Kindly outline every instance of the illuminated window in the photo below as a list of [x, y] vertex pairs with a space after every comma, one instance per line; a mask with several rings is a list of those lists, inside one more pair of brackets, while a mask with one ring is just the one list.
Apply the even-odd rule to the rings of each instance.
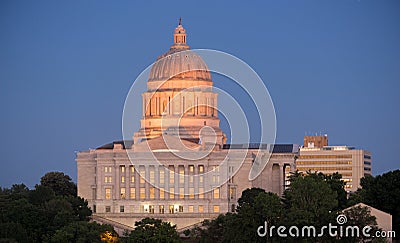
[[155, 183], [155, 175], [154, 166], [152, 166], [148, 169], [150, 169], [149, 173], [150, 179], [150, 183], [153, 184]]
[[183, 206], [180, 205], [178, 209], [180, 211], [178, 212], [183, 212]]
[[236, 197], [236, 188], [232, 187], [230, 187], [229, 192], [229, 198], [231, 199], [235, 199]]
[[149, 213], [154, 214], [154, 205], [150, 205], [149, 208]]
[[214, 205], [213, 210], [214, 213], [219, 213], [219, 206], [218, 205]]
[[121, 187], [120, 190], [120, 197], [121, 199], [125, 199], [126, 197], [126, 189], [123, 187]]
[[159, 174], [159, 183], [160, 185], [164, 185], [165, 177], [165, 172], [163, 166], [161, 169], [160, 167]]
[[179, 188], [179, 198], [182, 199], [184, 198], [184, 188]]
[[190, 187], [192, 188], [189, 188], [189, 199], [194, 199], [194, 188]]
[[123, 166], [120, 166], [120, 169], [121, 173], [125, 173], [125, 166], [121, 165]]
[[139, 194], [140, 198], [141, 199], [145, 199], [146, 195], [145, 190], [145, 188], [140, 188], [140, 196]]
[[199, 183], [203, 183], [203, 175], [199, 175]]
[[145, 180], [143, 176], [141, 174], [140, 177], [140, 184], [144, 184], [145, 182]]
[[131, 177], [131, 183], [134, 183], [135, 181], [135, 176], [133, 174]]
[[108, 166], [106, 166], [105, 168], [104, 166], [104, 171], [107, 173], [111, 173], [112, 171], [112, 167]]
[[159, 212], [160, 214], [164, 214], [164, 205], [159, 205]]
[[215, 199], [219, 199], [220, 195], [220, 188], [215, 188], [213, 191], [213, 198]]
[[135, 169], [133, 165], [131, 165], [130, 168], [131, 173], [133, 174], [135, 171]]
[[203, 213], [204, 211], [204, 207], [201, 205], [198, 206], [198, 211], [199, 213]]
[[194, 165], [189, 165], [189, 171], [190, 173], [194, 173]]
[[160, 189], [159, 191], [160, 195], [159, 198], [161, 199], [165, 199], [165, 193], [164, 189]]
[[105, 191], [105, 199], [111, 199], [111, 189], [110, 188], [106, 188]]
[[156, 188], [152, 187], [148, 190], [150, 190], [150, 199], [154, 199], [155, 197], [155, 189]]
[[174, 205], [169, 205], [169, 213], [172, 214], [174, 213]]
[[199, 199], [204, 199], [204, 188], [199, 188]]
[[174, 166], [169, 166], [169, 182], [170, 184], [174, 184]]
[[193, 213], [194, 211], [194, 206], [193, 205], [189, 205], [188, 207], [188, 211], [189, 213]]
[[189, 183], [193, 183], [194, 179], [192, 178], [194, 178], [191, 174], [189, 177]]
[[219, 173], [219, 166], [213, 166], [213, 170], [215, 173]]
[[184, 178], [185, 180], [184, 175], [184, 168], [183, 166], [179, 166], [179, 182], [180, 184], [184, 184]]
[[130, 199], [135, 199], [136, 197], [136, 188], [132, 187], [134, 188], [130, 188]]
[[121, 183], [125, 183], [125, 177], [123, 175], [121, 178]]
[[112, 183], [112, 177], [110, 176], [105, 176], [105, 183]]
[[170, 188], [169, 191], [169, 197], [170, 199], [174, 199], [174, 188]]
[[140, 183], [140, 184], [144, 184], [145, 182], [145, 167], [143, 166], [139, 166]]
[[204, 166], [203, 165], [199, 165], [199, 173], [203, 173], [204, 171]]

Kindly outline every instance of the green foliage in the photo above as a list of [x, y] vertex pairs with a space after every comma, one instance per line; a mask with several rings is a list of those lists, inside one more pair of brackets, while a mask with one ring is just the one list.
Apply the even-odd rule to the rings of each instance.
[[[92, 239], [99, 239], [100, 235], [105, 229], [112, 230], [109, 226], [100, 226], [96, 224], [87, 222], [91, 214], [91, 210], [88, 207], [87, 201], [81, 198], [76, 196], [76, 187], [69, 176], [63, 174], [58, 172], [52, 172], [47, 174], [41, 179], [42, 184], [35, 186], [35, 189], [30, 190], [23, 184], [14, 185], [9, 189], [4, 189], [0, 188], [0, 242], [60, 242], [61, 238], [68, 239], [67, 242], [75, 241], [78, 242], [86, 236], [81, 236], [77, 237], [74, 232], [81, 232], [88, 236], [86, 242], [92, 242], [91, 237], [96, 237]], [[56, 181], [60, 178], [61, 182]]]
[[56, 195], [67, 196], [76, 196], [77, 194], [77, 190], [76, 185], [72, 182], [70, 177], [61, 172], [49, 172], [44, 175], [41, 179], [41, 185], [52, 189]]
[[[392, 214], [392, 221], [393, 229], [396, 233], [400, 231], [400, 170], [395, 170], [375, 177], [367, 176], [361, 179], [361, 183], [362, 189], [356, 192], [350, 199], [351, 204], [355, 204], [359, 202], [362, 202], [368, 205], [388, 213]], [[400, 239], [400, 234], [396, 234], [396, 239]]]
[[172, 226], [169, 222], [163, 222], [162, 220], [151, 218], [145, 218], [140, 221], [135, 222], [135, 228], [128, 236], [125, 240], [127, 242], [179, 242], [181, 241], [178, 234], [176, 230], [176, 225]]
[[114, 232], [112, 226], [108, 225], [101, 225], [97, 223], [93, 222], [89, 223], [84, 221], [75, 221], [57, 230], [51, 239], [51, 242], [55, 242], [59, 243], [66, 242], [64, 243], [73, 242], [101, 242], [101, 235], [106, 232]]

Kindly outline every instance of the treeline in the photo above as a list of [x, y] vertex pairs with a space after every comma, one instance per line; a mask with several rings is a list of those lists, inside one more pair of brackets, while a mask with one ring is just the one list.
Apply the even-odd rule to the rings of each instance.
[[278, 226], [283, 226], [287, 229], [294, 225], [301, 229], [304, 226], [314, 226], [317, 230], [324, 226], [331, 224], [335, 226], [340, 226], [337, 221], [338, 215], [342, 214], [346, 216], [347, 221], [346, 225], [359, 226], [360, 230], [365, 226], [371, 226], [370, 234], [374, 235], [377, 230], [376, 218], [370, 214], [370, 210], [366, 207], [357, 206], [350, 207], [361, 202], [391, 214], [393, 222], [393, 230], [399, 232], [400, 170], [396, 170], [376, 177], [369, 176], [362, 179], [361, 184], [364, 188], [352, 194], [348, 198], [344, 188], [345, 183], [341, 179], [341, 175], [336, 173], [332, 175], [325, 175], [321, 173], [294, 174], [290, 180], [290, 185], [281, 197], [258, 188], [247, 189], [242, 193], [242, 197], [238, 201], [238, 205], [235, 213], [226, 213], [213, 220], [205, 220], [201, 226], [184, 232], [191, 242], [319, 242], [363, 242], [367, 241], [378, 242], [385, 242], [384, 239], [366, 237], [360, 233], [359, 237], [332, 237], [327, 232], [319, 237], [297, 236], [293, 237], [286, 231], [287, 237], [279, 236], [277, 230]]
[[101, 225], [94, 222], [88, 222], [92, 213], [87, 203], [84, 199], [77, 196], [77, 190], [76, 185], [72, 182], [70, 177], [60, 172], [50, 172], [41, 178], [41, 182], [31, 190], [23, 184], [14, 185], [9, 189], [0, 188], [0, 242], [101, 242], [106, 239], [110, 242], [118, 237], [110, 225]]
[[[72, 182], [70, 177], [60, 172], [51, 172], [42, 177], [40, 183], [30, 190], [23, 184], [13, 186], [9, 189], [0, 189], [0, 242], [135, 242], [179, 242], [183, 241], [194, 242], [334, 242], [384, 241], [382, 239], [376, 239], [367, 238], [362, 235], [358, 237], [332, 237], [327, 234], [320, 237], [289, 237], [283, 238], [277, 234], [276, 228], [280, 226], [313, 226], [318, 229], [329, 224], [337, 225], [337, 215], [342, 214], [347, 215], [347, 225], [355, 225], [361, 228], [367, 225], [372, 227], [371, 235], [378, 229], [375, 217], [371, 216], [368, 208], [358, 207], [347, 208], [361, 202], [391, 214], [393, 230], [400, 233], [400, 169], [374, 177], [368, 176], [361, 180], [362, 189], [352, 194], [348, 197], [340, 174], [326, 175], [319, 173], [295, 174], [291, 177], [289, 186], [281, 197], [258, 188], [247, 189], [242, 194], [235, 212], [223, 214], [213, 220], [206, 220], [199, 226], [184, 232], [185, 237], [180, 238], [175, 226], [157, 219], [147, 218], [135, 223], [135, 229], [118, 237], [111, 225], [100, 225], [94, 222], [89, 222], [91, 211], [86, 201], [76, 195], [76, 185]], [[276, 227], [272, 235], [260, 236], [258, 232], [261, 225], [264, 232], [272, 226]]]

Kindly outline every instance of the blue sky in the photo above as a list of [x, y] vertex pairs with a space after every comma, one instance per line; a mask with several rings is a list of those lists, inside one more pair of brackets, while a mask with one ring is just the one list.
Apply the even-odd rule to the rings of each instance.
[[373, 154], [373, 171], [374, 175], [400, 168], [397, 154], [400, 134], [399, 94], [400, 86], [400, 1], [339, 0], [335, 1], [262, 1], [250, 4], [240, 1], [162, 2], [100, 1], [0, 1], [0, 133], [0, 152], [1, 156], [0, 187], [23, 182], [29, 186], [38, 183], [41, 176], [49, 171], [63, 171], [76, 180], [75, 151], [86, 150], [121, 138], [121, 119], [125, 98], [135, 78], [162, 53], [167, 51], [172, 42], [172, 32], [180, 15], [188, 34], [188, 43], [193, 48], [210, 48], [233, 54], [246, 62], [258, 72], [268, 88], [275, 106], [277, 117], [277, 143], [301, 143], [305, 133], [328, 133], [330, 145], [350, 145], [370, 150]]

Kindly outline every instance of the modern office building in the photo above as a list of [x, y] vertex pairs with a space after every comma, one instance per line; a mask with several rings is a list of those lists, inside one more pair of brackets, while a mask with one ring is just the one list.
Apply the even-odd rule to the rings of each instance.
[[327, 134], [322, 136], [304, 136], [304, 145], [300, 149], [299, 157], [296, 162], [296, 169], [301, 172], [305, 172], [309, 171], [313, 172], [317, 171], [326, 174], [330, 174], [338, 172], [342, 175], [343, 179], [346, 183], [345, 188], [347, 192], [353, 192], [360, 188], [360, 179], [366, 175], [371, 175], [372, 171], [371, 162], [372, 164], [371, 153], [368, 151], [348, 146], [328, 146], [328, 138]]
[[132, 141], [116, 141], [93, 150], [79, 152], [76, 157], [78, 172], [78, 195], [86, 199], [93, 211], [95, 220], [113, 224], [118, 229], [129, 229], [137, 221], [145, 217], [152, 217], [171, 222], [181, 229], [215, 217], [219, 214], [233, 211], [244, 189], [258, 187], [279, 194], [283, 193], [288, 173], [295, 170], [295, 161], [298, 155], [298, 146], [293, 144], [281, 145], [253, 144], [226, 144], [226, 136], [219, 126], [220, 122], [217, 111], [217, 95], [213, 90], [213, 82], [206, 64], [201, 57], [190, 49], [186, 42], [186, 31], [180, 22], [174, 33], [174, 42], [169, 51], [159, 57], [151, 69], [147, 84], [147, 91], [142, 95], [143, 103], [143, 111], [140, 130], [132, 135]]

